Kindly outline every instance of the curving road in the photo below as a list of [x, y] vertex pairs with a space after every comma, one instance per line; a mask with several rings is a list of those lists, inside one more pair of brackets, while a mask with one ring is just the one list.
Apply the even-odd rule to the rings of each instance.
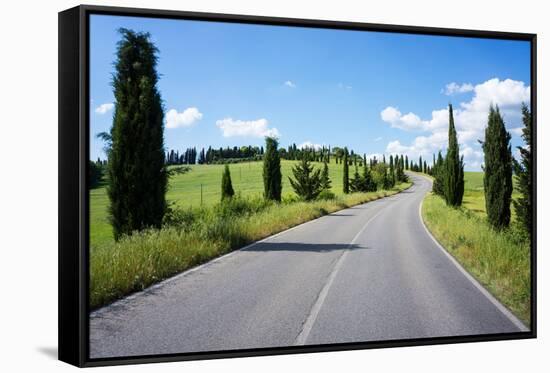
[[516, 332], [527, 329], [457, 265], [432, 238], [425, 228], [419, 215], [420, 203], [432, 184], [425, 178], [410, 174], [415, 185], [400, 194], [337, 212], [278, 234], [179, 275], [95, 312], [90, 317], [90, 358], [239, 349], [300, 345]]

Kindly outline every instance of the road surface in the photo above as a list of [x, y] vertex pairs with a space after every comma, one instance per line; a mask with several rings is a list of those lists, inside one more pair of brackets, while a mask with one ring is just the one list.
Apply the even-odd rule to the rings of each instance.
[[94, 312], [90, 318], [90, 354], [92, 358], [207, 351], [382, 340], [519, 332], [523, 326], [450, 259], [427, 232], [418, 213], [424, 194], [432, 188], [429, 180], [416, 175], [410, 175], [415, 185], [400, 194], [336, 212], [271, 237], [182, 274]]

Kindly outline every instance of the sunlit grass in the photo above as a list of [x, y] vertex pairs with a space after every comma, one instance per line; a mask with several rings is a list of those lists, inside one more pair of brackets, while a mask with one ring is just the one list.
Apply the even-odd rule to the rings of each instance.
[[[220, 201], [221, 193], [221, 179], [224, 165], [190, 165], [191, 171], [171, 177], [167, 194], [167, 200], [180, 208], [195, 208], [215, 205]], [[90, 190], [90, 241], [92, 246], [112, 242], [113, 238], [112, 229], [108, 219], [108, 209], [109, 203], [105, 186]], [[263, 197], [263, 180], [262, 175], [263, 163], [258, 161], [233, 164], [229, 165], [232, 178], [232, 182], [235, 192], [246, 198]], [[329, 173], [332, 183], [332, 192], [338, 195], [342, 195], [343, 171], [343, 164], [337, 164], [333, 161], [329, 165]], [[291, 170], [296, 161], [281, 160], [281, 165], [283, 188], [283, 198], [295, 195], [287, 178], [292, 175]], [[312, 162], [316, 167], [321, 168], [323, 163]], [[355, 170], [350, 166], [350, 175]]]

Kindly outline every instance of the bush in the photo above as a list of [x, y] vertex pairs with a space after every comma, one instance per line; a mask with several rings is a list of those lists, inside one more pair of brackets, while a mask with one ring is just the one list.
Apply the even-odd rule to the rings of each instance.
[[336, 197], [336, 195], [332, 192], [329, 190], [322, 190], [318, 197], [319, 200], [334, 200]]
[[190, 228], [194, 223], [199, 215], [199, 211], [190, 209], [184, 209], [177, 207], [171, 204], [167, 209], [167, 211], [163, 219], [163, 226], [167, 227]]

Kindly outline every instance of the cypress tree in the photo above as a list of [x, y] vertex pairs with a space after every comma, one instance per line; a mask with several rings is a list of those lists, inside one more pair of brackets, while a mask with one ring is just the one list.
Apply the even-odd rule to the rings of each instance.
[[408, 170], [409, 170], [409, 162], [407, 154], [405, 157], [405, 169]]
[[514, 166], [517, 179], [517, 187], [520, 197], [514, 201], [514, 206], [518, 223], [531, 235], [532, 233], [532, 155], [531, 151], [532, 147], [532, 117], [528, 107], [524, 103], [522, 106], [522, 116], [524, 126], [522, 135], [525, 145], [524, 147], [518, 147], [521, 159], [519, 162], [514, 159]]
[[357, 165], [355, 165], [355, 170], [354, 175], [350, 182], [350, 190], [353, 192], [359, 192], [363, 191], [363, 184], [362, 179], [359, 173]]
[[348, 194], [350, 190], [349, 185], [349, 167], [348, 156], [348, 152], [347, 148], [344, 148], [343, 161], [344, 159], [343, 172], [343, 193]]
[[390, 155], [389, 175], [389, 183], [391, 186], [392, 188], [395, 184], [396, 180], [395, 174], [394, 159], [392, 155]]
[[369, 192], [376, 191], [377, 189], [377, 185], [372, 175], [371, 170], [367, 165], [365, 162], [363, 169], [363, 177], [364, 191]]
[[404, 172], [404, 168], [403, 164], [404, 164], [403, 160], [403, 156], [399, 157], [397, 157], [397, 158], [396, 177], [397, 181], [402, 182], [406, 181], [406, 176]]
[[462, 200], [464, 187], [463, 170], [463, 164], [459, 155], [459, 149], [456, 130], [454, 125], [454, 121], [452, 105], [449, 104], [449, 121], [448, 144], [448, 148], [445, 160], [444, 171], [444, 194], [447, 205], [455, 207], [462, 205]]
[[234, 195], [235, 194], [232, 185], [231, 177], [229, 168], [228, 164], [225, 164], [224, 171], [222, 176], [221, 189], [221, 200], [223, 201], [227, 199], [231, 199]]
[[270, 137], [265, 137], [266, 145], [263, 160], [263, 170], [264, 192], [264, 198], [268, 200], [281, 201], [282, 185], [282, 176], [280, 162], [280, 156], [277, 147], [278, 147], [278, 143], [277, 139]]
[[331, 186], [331, 181], [329, 175], [329, 171], [327, 162], [324, 162], [323, 169], [321, 175], [321, 186], [323, 190], [330, 190]]
[[289, 177], [290, 183], [296, 194], [304, 200], [309, 201], [316, 199], [323, 189], [320, 173], [320, 169], [314, 169], [313, 165], [310, 163], [308, 154], [304, 154], [299, 164], [295, 165], [292, 169], [294, 179]]
[[111, 143], [108, 153], [108, 182], [107, 192], [110, 202], [109, 213], [115, 239], [117, 240], [123, 235], [150, 227], [159, 228], [167, 207], [165, 196], [168, 178], [165, 162], [163, 117], [164, 113], [160, 94], [157, 89], [158, 75], [156, 69], [158, 50], [151, 41], [149, 33], [139, 33], [126, 29], [118, 29], [122, 39], [117, 44], [115, 71], [112, 82], [114, 90], [115, 108], [110, 137]]
[[433, 170], [434, 178], [432, 189], [433, 193], [444, 197], [444, 179], [445, 173], [444, 164], [444, 160], [442, 156], [441, 151], [439, 151], [437, 159], [434, 164]]
[[510, 142], [511, 136], [506, 130], [504, 122], [500, 114], [499, 108], [491, 106], [489, 114], [488, 123], [485, 133], [485, 140], [483, 144], [484, 156], [484, 186], [487, 216], [489, 222], [495, 229], [501, 229], [509, 226], [511, 213], [510, 208], [512, 189], [512, 158]]

